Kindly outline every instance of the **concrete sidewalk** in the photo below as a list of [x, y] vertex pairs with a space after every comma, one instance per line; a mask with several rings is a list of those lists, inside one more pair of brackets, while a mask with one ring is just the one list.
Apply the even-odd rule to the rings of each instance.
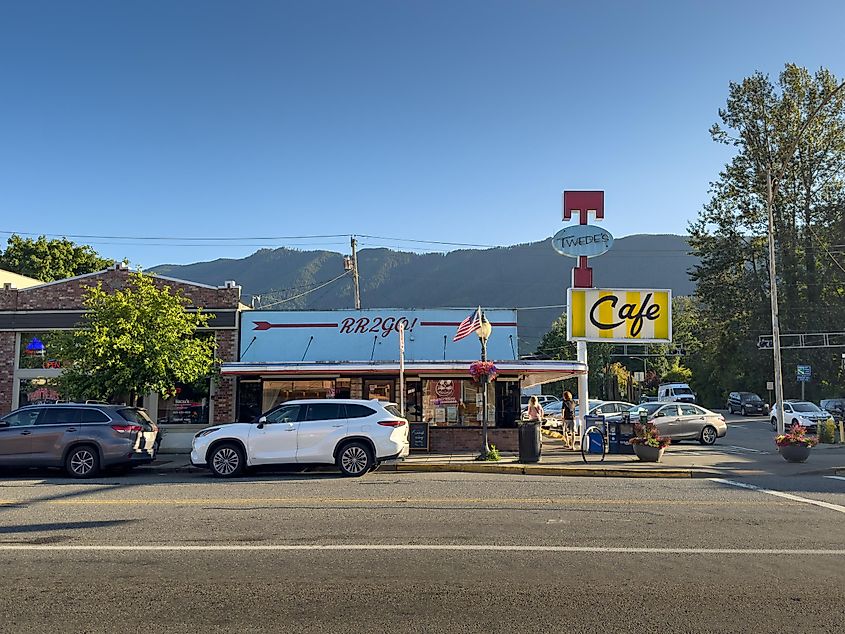
[[[703, 478], [710, 477], [735, 477], [769, 475], [845, 474], [845, 445], [818, 445], [806, 463], [796, 464], [787, 463], [777, 452], [775, 447], [772, 451], [752, 450], [720, 443], [707, 447], [694, 443], [676, 443], [668, 447], [660, 463], [643, 463], [631, 454], [608, 454], [602, 463], [597, 456], [588, 457], [588, 462], [584, 463], [580, 451], [568, 450], [560, 440], [544, 436], [540, 463], [520, 464], [515, 452], [503, 452], [500, 462], [476, 462], [474, 453], [436, 454], [426, 453], [413, 453], [405, 459], [382, 464], [378, 471], [391, 472], [461, 472], [501, 474], [597, 477]], [[161, 472], [208, 473], [207, 469], [191, 466], [188, 454], [162, 454], [154, 463], [137, 469]]]

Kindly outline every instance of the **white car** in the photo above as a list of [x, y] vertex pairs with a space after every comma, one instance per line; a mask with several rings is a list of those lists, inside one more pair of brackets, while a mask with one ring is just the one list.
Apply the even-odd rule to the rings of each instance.
[[409, 454], [409, 434], [407, 420], [401, 416], [398, 405], [372, 400], [332, 399], [291, 400], [278, 406], [252, 423], [234, 423], [206, 428], [196, 434], [192, 444], [191, 461], [194, 465], [206, 467], [217, 477], [239, 476], [247, 467], [296, 463], [303, 464], [335, 464], [345, 476], [361, 476], [376, 467], [381, 461], [403, 457]]
[[[784, 426], [787, 431], [793, 424], [797, 423], [806, 428], [811, 432], [816, 433], [818, 422], [824, 422], [832, 418], [831, 414], [810, 402], [797, 400], [788, 400], [784, 402]], [[777, 403], [771, 407], [770, 416], [771, 425], [773, 429], [777, 429]]]

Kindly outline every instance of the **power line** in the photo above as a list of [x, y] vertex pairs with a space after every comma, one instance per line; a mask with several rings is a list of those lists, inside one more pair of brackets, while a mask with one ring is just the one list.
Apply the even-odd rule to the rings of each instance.
[[344, 277], [350, 273], [350, 271], [346, 271], [338, 276], [314, 288], [294, 296], [273, 302], [259, 307], [262, 310], [268, 307], [292, 301], [321, 289]]

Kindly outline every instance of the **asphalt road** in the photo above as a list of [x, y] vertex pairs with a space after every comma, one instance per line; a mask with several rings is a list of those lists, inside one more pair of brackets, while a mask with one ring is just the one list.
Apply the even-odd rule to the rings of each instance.
[[0, 480], [0, 632], [137, 632], [140, 628], [158, 632], [350, 632], [373, 631], [428, 632], [838, 632], [845, 622], [845, 545], [842, 540], [845, 511], [845, 480], [812, 476], [743, 480], [766, 491], [707, 480], [638, 480], [436, 474], [375, 473], [355, 481], [327, 475], [265, 475], [230, 482], [199, 475], [135, 475], [80, 483], [56, 478], [17, 477]]

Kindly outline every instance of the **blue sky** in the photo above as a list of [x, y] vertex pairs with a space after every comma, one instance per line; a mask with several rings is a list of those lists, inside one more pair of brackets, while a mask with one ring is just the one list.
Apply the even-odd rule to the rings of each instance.
[[[682, 233], [707, 197], [708, 185], [730, 154], [710, 140], [708, 132], [726, 98], [728, 83], [759, 70], [776, 75], [788, 61], [845, 75], [841, 36], [845, 5], [840, 2], [708, 2], [378, 1], [53, 1], [0, 2], [0, 72], [3, 100], [0, 134], [0, 231], [134, 237], [130, 240], [78, 238], [106, 255], [144, 266], [248, 255], [260, 246], [289, 245], [345, 250], [346, 239], [270, 240], [274, 236], [361, 234], [423, 240], [502, 245], [543, 239], [561, 228], [560, 196], [562, 189], [605, 189], [607, 217], [603, 225], [617, 236], [635, 233]], [[362, 245], [427, 249], [423, 244], [362, 238]], [[240, 238], [200, 247], [187, 237]], [[140, 237], [173, 237], [169, 245]]]

